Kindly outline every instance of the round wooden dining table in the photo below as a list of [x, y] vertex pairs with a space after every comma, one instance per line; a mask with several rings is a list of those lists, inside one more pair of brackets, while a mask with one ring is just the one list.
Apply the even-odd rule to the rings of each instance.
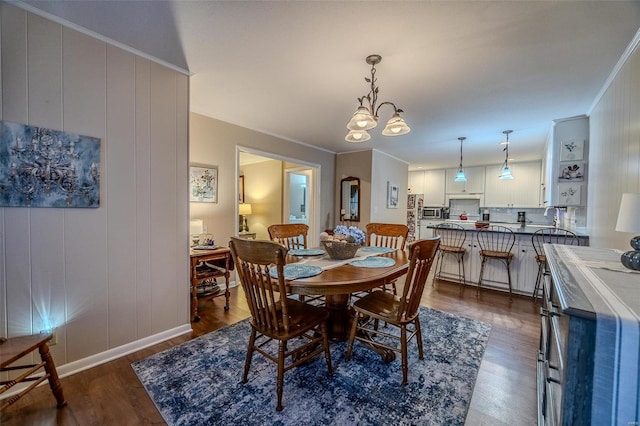
[[[389, 267], [375, 268], [358, 267], [347, 264], [324, 270], [318, 275], [308, 278], [297, 279], [288, 281], [289, 290], [294, 294], [314, 296], [319, 295], [325, 295], [326, 306], [330, 313], [328, 328], [331, 340], [343, 341], [347, 339], [350, 327], [351, 317], [349, 310], [350, 293], [369, 290], [392, 282], [407, 273], [409, 264], [408, 250], [397, 250], [393, 252], [377, 255], [381, 257], [387, 257], [395, 260], [395, 264]], [[288, 255], [286, 263], [293, 263], [301, 260], [300, 257]]]

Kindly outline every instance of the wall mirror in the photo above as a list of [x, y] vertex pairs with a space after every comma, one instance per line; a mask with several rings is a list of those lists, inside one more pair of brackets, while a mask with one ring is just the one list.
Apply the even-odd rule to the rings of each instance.
[[341, 221], [360, 221], [360, 178], [350, 176], [341, 180], [341, 193], [340, 216]]

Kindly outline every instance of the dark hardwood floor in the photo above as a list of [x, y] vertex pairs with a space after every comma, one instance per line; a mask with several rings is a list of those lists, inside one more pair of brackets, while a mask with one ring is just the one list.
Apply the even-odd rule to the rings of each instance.
[[[429, 284], [423, 296], [423, 305], [461, 315], [491, 324], [492, 330], [476, 383], [466, 425], [532, 425], [536, 423], [536, 356], [539, 334], [539, 308], [528, 298], [515, 297], [511, 304], [506, 294], [483, 289], [478, 299], [474, 288], [467, 288], [464, 295], [459, 297], [459, 285], [440, 281], [435, 288]], [[133, 425], [164, 424], [163, 420], [130, 366], [132, 362], [193, 338], [249, 317], [243, 292], [233, 288], [230, 312], [223, 312], [224, 298], [200, 300], [201, 322], [192, 324], [193, 332], [136, 352], [97, 367], [61, 379], [68, 407], [55, 409], [55, 400], [46, 384], [35, 389], [0, 414], [0, 424], [5, 426], [14, 425]]]

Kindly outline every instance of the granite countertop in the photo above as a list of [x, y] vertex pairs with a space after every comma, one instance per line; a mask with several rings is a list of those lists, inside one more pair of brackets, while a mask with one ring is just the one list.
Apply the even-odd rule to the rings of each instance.
[[[507, 227], [507, 228], [511, 229], [514, 234], [525, 235], [530, 235], [540, 229], [546, 228], [547, 229], [552, 229], [555, 227], [547, 225], [529, 224], [523, 226], [518, 223], [494, 222], [490, 222], [491, 225]], [[462, 226], [467, 231], [478, 231], [479, 229], [475, 227], [475, 221], [469, 220], [465, 221], [459, 220], [454, 220], [449, 219], [442, 223], [453, 223]], [[569, 230], [575, 233], [580, 238], [584, 238], [588, 239], [589, 237], [585, 230], [573, 228]], [[437, 226], [428, 226], [428, 228], [434, 228]]]

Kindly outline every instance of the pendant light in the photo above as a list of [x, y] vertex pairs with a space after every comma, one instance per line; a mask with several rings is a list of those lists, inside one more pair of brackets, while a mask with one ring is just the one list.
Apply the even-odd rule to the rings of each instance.
[[498, 179], [507, 180], [514, 179], [508, 164], [509, 138], [509, 134], [512, 133], [512, 130], [506, 130], [502, 133], [506, 135], [506, 145], [503, 151], [505, 151], [505, 159]]
[[459, 182], [466, 182], [467, 180], [466, 176], [465, 175], [462, 163], [463, 163], [462, 148], [463, 141], [467, 138], [465, 137], [459, 137], [458, 140], [460, 140], [460, 161], [458, 170], [455, 177], [454, 181]]

